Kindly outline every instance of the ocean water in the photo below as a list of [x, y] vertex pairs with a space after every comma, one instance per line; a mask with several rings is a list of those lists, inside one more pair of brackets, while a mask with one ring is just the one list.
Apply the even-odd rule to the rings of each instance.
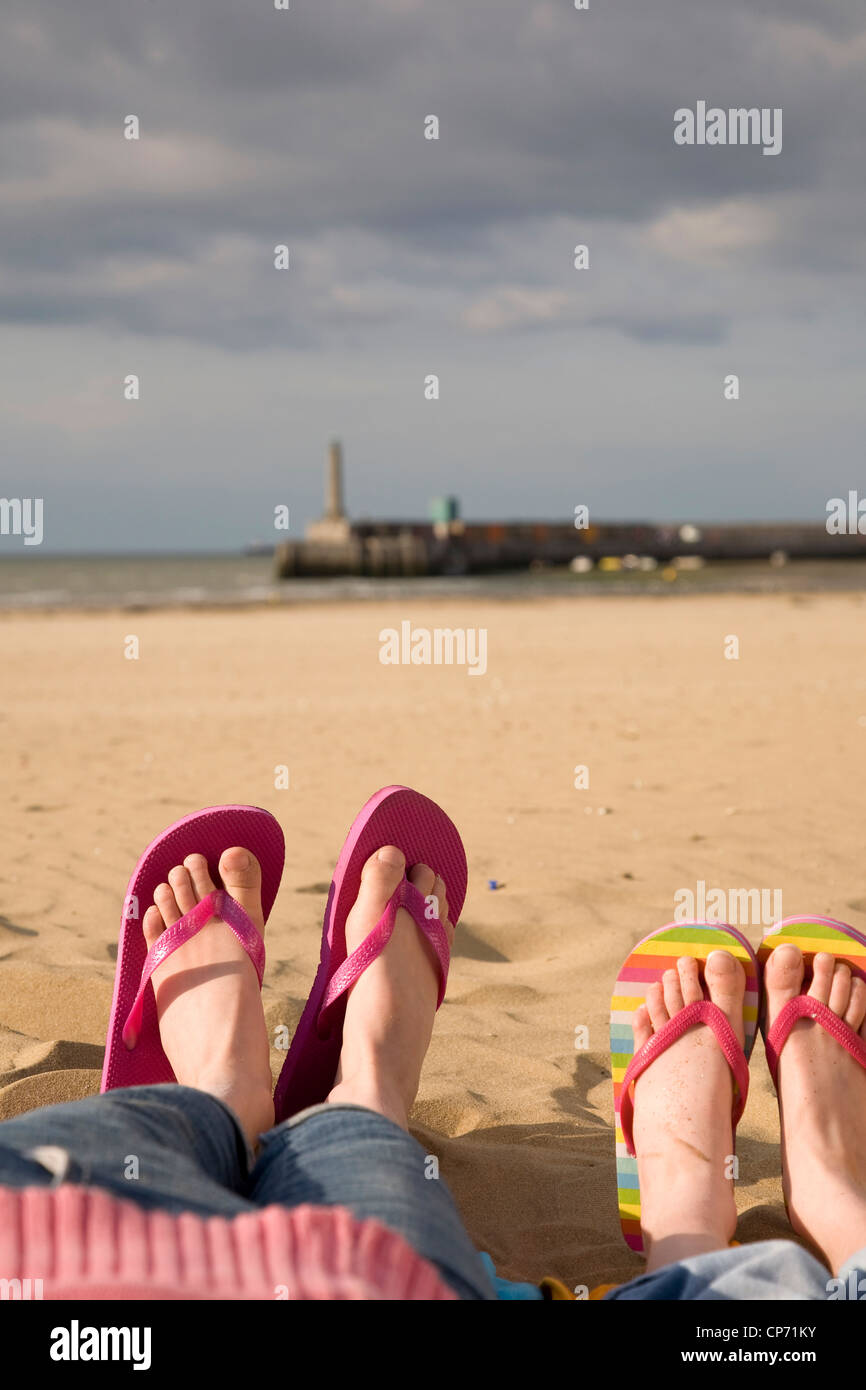
[[765, 563], [716, 562], [696, 571], [681, 571], [671, 583], [658, 570], [650, 572], [625, 571], [576, 575], [560, 569], [465, 577], [373, 580], [356, 578], [275, 580], [271, 557], [234, 555], [158, 556], [56, 556], [32, 554], [0, 555], [0, 609], [32, 611], [66, 609], [126, 609], [273, 604], [316, 601], [475, 595], [507, 599], [537, 596], [578, 596], [582, 594], [667, 594], [705, 592], [866, 591], [866, 560], [796, 561], [776, 569]]

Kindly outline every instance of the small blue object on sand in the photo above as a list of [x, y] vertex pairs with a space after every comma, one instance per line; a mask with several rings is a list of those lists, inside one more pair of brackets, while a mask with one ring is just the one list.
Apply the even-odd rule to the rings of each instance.
[[480, 1252], [480, 1258], [493, 1285], [498, 1301], [544, 1301], [544, 1294], [539, 1287], [530, 1283], [513, 1282], [503, 1279], [496, 1275], [494, 1263], [489, 1254], [485, 1252]]
[[495, 891], [498, 889], [499, 885], [498, 881], [494, 879], [490, 879], [488, 882], [488, 886], [491, 891]]

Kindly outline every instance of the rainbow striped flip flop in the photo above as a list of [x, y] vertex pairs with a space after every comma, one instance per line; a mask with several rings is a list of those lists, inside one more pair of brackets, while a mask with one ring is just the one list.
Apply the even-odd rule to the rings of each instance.
[[816, 953], [825, 951], [848, 963], [854, 973], [866, 981], [866, 939], [855, 929], [835, 919], [816, 916], [789, 917], [766, 929], [758, 951], [758, 961], [762, 965], [777, 946], [787, 943], [799, 947], [805, 959], [807, 980], [811, 974], [812, 962]]
[[630, 1145], [631, 1129], [631, 1077], [627, 1088], [623, 1085], [629, 1067], [635, 1060], [632, 1020], [636, 1009], [644, 1002], [647, 986], [661, 981], [664, 971], [675, 966], [679, 956], [694, 956], [702, 965], [713, 949], [727, 949], [742, 963], [747, 977], [744, 1004], [745, 1049], [741, 1050], [733, 1033], [719, 1010], [714, 1020], [708, 999], [689, 1006], [648, 1041], [643, 1050], [645, 1066], [696, 1022], [705, 1022], [712, 1026], [738, 1082], [738, 1096], [734, 1112], [735, 1126], [742, 1112], [748, 1087], [748, 1063], [757, 1033], [759, 994], [759, 964], [751, 945], [739, 931], [726, 924], [672, 923], [646, 936], [636, 945], [620, 971], [611, 1002], [611, 1055], [616, 1125], [616, 1153], [619, 1214], [624, 1237], [631, 1250], [643, 1252], [637, 1160]]
[[[866, 938], [857, 930], [835, 919], [817, 916], [789, 917], [765, 930], [758, 952], [758, 961], [762, 967], [769, 956], [779, 945], [787, 943], [797, 946], [804, 956], [805, 966], [804, 985], [808, 988], [815, 954], [823, 951], [848, 964], [854, 974], [866, 981]], [[771, 1049], [766, 1028], [765, 1006], [761, 1012], [761, 1029], [768, 1044], [767, 1054], [774, 1085], [779, 1052], [795, 1020], [792, 1015], [818, 1017], [819, 1012], [831, 1025], [830, 1031], [835, 1032], [838, 1026], [826, 1011], [813, 1005], [808, 1009], [802, 1007], [797, 1011], [788, 1006], [786, 1011], [793, 1017], [786, 1019], [787, 1026], [780, 1029], [782, 1014], [774, 1027], [775, 1039]], [[853, 1050], [846, 1041], [849, 1051]], [[851, 1033], [845, 1026], [845, 1033]]]

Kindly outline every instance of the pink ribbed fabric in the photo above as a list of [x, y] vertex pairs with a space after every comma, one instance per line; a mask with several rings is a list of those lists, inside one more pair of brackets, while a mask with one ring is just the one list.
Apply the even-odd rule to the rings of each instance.
[[358, 1221], [345, 1209], [304, 1206], [289, 1210], [274, 1206], [230, 1219], [149, 1211], [97, 1189], [65, 1185], [54, 1188], [0, 1188], [0, 1279], [40, 1280], [43, 1299], [258, 1300], [454, 1300], [456, 1296], [434, 1268], [397, 1235], [374, 1220]]

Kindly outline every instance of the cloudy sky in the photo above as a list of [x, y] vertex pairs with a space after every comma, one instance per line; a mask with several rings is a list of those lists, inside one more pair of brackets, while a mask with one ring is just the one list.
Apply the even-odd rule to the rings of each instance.
[[[454, 491], [468, 517], [569, 516], [584, 501], [595, 518], [824, 518], [826, 498], [865, 484], [866, 10], [858, 0], [592, 0], [584, 13], [569, 0], [294, 0], [286, 13], [261, 0], [5, 0], [0, 69], [0, 333], [4, 495], [45, 497], [46, 550], [225, 549], [272, 537], [273, 506], [289, 504], [294, 535], [321, 509], [321, 466], [329, 438], [343, 439], [352, 515], [424, 516], [431, 496]], [[697, 104], [783, 108], [783, 151], [769, 158], [757, 147], [684, 147], [674, 144], [674, 110]], [[740, 375], [740, 401], [724, 401], [725, 374]], [[123, 400], [126, 374], [140, 375], [141, 400]], [[275, 244], [289, 244], [290, 270], [273, 269]], [[590, 269], [574, 270], [575, 244], [589, 245]], [[124, 117], [138, 115], [142, 138], [124, 140]], [[424, 378], [439, 375], [441, 399], [424, 400]], [[440, 140], [424, 139], [425, 116], [439, 117]]]

